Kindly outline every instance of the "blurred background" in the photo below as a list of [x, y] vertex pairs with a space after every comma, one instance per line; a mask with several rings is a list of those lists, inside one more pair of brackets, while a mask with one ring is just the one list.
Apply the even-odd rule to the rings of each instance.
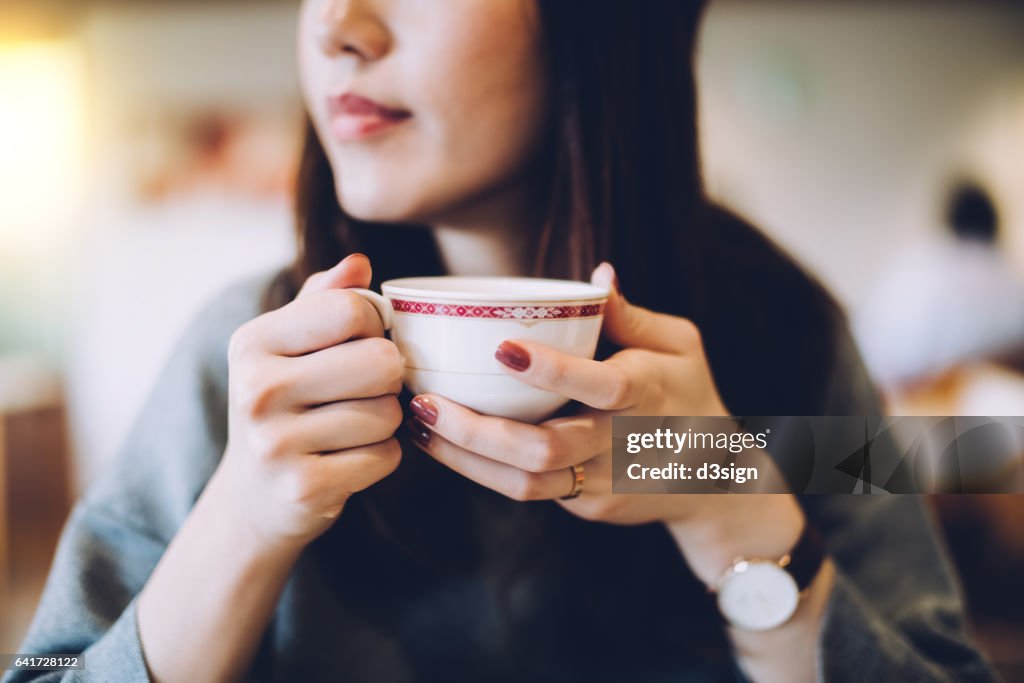
[[[68, 506], [115, 452], [173, 343], [198, 307], [232, 280], [288, 262], [293, 252], [288, 204], [301, 121], [294, 52], [295, 0], [158, 0], [5, 0], [0, 6], [0, 652], [14, 652], [32, 613]], [[759, 224], [812, 269], [846, 306], [865, 357], [894, 415], [1024, 415], [1024, 3], [968, 0], [817, 3], [806, 0], [712, 0], [701, 50], [702, 138], [710, 194]], [[1009, 680], [1024, 680], [1024, 532], [1024, 496], [957, 495], [932, 497], [963, 577], [975, 628]]]

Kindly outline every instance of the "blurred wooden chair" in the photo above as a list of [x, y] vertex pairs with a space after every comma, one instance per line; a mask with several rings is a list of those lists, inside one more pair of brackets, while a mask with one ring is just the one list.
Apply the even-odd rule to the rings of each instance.
[[33, 611], [48, 570], [60, 531], [70, 510], [72, 491], [65, 409], [59, 377], [43, 363], [29, 358], [0, 358], [0, 606], [0, 651], [13, 651]]
[[11, 600], [9, 574], [9, 540], [7, 530], [8, 525], [7, 500], [7, 464], [5, 420], [0, 420], [0, 605], [11, 605]]

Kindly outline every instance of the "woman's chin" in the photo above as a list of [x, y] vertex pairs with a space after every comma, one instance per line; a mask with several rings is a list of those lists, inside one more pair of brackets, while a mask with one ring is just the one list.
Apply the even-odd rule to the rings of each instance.
[[342, 202], [341, 206], [344, 213], [351, 218], [362, 222], [371, 223], [400, 223], [411, 222], [408, 216], [404, 213], [375, 208], [365, 208], [355, 205], [355, 206]]
[[414, 222], [416, 212], [412, 211], [400, 201], [396, 201], [394, 194], [379, 197], [377, 193], [368, 194], [364, 193], [338, 191], [338, 197], [339, 205], [347, 216], [360, 221], [368, 222], [397, 223]]
[[430, 208], [427, 202], [417, 201], [403, 201], [400, 193], [391, 191], [382, 195], [375, 193], [370, 194], [364, 193], [344, 192], [339, 190], [338, 195], [339, 204], [345, 214], [353, 219], [365, 222], [375, 223], [434, 224], [438, 212]]

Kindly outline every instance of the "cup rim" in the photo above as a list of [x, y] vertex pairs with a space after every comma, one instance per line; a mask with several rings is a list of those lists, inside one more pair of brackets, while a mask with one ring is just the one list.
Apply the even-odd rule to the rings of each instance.
[[[426, 276], [422, 277], [408, 277], [389, 280], [381, 284], [382, 292], [388, 296], [398, 296], [422, 299], [426, 298], [447, 301], [518, 303], [605, 302], [610, 293], [608, 288], [578, 281], [522, 277], [454, 276]], [[486, 291], [497, 286], [504, 288], [512, 287], [507, 291]], [[542, 286], [552, 287], [552, 291], [545, 292], [535, 291]], [[447, 283], [447, 288], [437, 286], [442, 282]], [[515, 287], [518, 282], [522, 287]]]

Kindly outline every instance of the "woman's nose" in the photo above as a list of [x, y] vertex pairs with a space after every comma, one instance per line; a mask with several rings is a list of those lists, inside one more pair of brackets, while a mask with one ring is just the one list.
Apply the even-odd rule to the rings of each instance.
[[364, 61], [372, 61], [380, 59], [390, 50], [392, 39], [387, 27], [376, 9], [377, 0], [326, 0], [321, 13], [317, 20], [317, 31], [321, 49], [329, 56], [335, 56], [352, 53]]

